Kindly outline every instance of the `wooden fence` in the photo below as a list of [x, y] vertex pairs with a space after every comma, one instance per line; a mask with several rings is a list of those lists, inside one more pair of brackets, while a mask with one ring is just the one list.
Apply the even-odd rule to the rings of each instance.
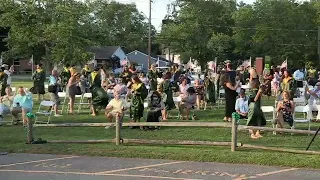
[[[283, 152], [287, 152], [305, 154], [320, 154], [320, 151], [308, 151], [288, 149], [270, 147], [260, 146], [239, 143], [237, 139], [238, 135], [238, 131], [251, 129], [254, 130], [260, 130], [278, 132], [283, 132], [301, 134], [309, 134], [314, 135], [317, 131], [300, 130], [263, 127], [250, 126], [238, 125], [236, 120], [233, 120], [232, 124], [225, 122], [150, 122], [128, 123], [121, 123], [118, 118], [117, 118], [115, 123], [75, 123], [53, 124], [32, 124], [30, 120], [28, 123], [28, 128], [27, 143], [31, 144], [33, 140], [33, 134], [32, 127], [96, 127], [115, 126], [116, 130], [116, 139], [92, 140], [52, 140], [47, 142], [52, 143], [114, 143], [119, 146], [122, 143], [149, 144], [159, 144], [182, 145], [200, 145], [223, 146], [231, 146], [231, 150], [232, 152], [236, 151], [238, 147], [244, 148], [259, 149], [269, 150]], [[121, 127], [128, 127], [130, 126], [146, 126], [169, 127], [193, 127], [212, 128], [216, 127], [223, 128], [231, 128], [231, 142], [222, 142], [200, 141], [169, 140], [156, 140], [134, 139], [123, 139], [121, 135]]]

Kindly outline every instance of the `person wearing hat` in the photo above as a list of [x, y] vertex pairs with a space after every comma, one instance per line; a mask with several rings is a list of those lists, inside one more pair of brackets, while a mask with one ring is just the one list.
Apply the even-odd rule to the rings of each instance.
[[89, 74], [91, 73], [91, 69], [90, 69], [88, 64], [85, 64], [84, 68], [81, 70], [81, 74], [86, 78], [88, 78]]
[[46, 79], [45, 71], [43, 70], [43, 66], [42, 64], [38, 64], [36, 67], [36, 70], [32, 76], [33, 84], [33, 94], [37, 94], [37, 98], [38, 102], [40, 99], [41, 94], [42, 96], [42, 100], [45, 93], [45, 90], [44, 83]]
[[2, 96], [6, 95], [5, 90], [7, 86], [7, 80], [8, 76], [7, 75], [4, 71], [4, 67], [0, 68], [0, 80], [1, 92], [1, 96]]
[[2, 65], [2, 66], [4, 69], [4, 73], [7, 74], [8, 78], [7, 79], [7, 86], [10, 86], [11, 84], [11, 76], [13, 72], [11, 70], [10, 72], [9, 65], [5, 64]]
[[109, 97], [108, 96], [106, 91], [102, 88], [101, 83], [101, 76], [99, 72], [99, 68], [95, 68], [93, 72], [91, 72], [89, 77], [90, 91], [92, 94], [92, 106], [91, 108], [92, 112], [92, 116], [96, 116], [97, 110], [99, 107], [105, 108], [108, 104]]
[[157, 87], [157, 83], [158, 73], [156, 67], [156, 65], [154, 64], [152, 64], [149, 71], [147, 76], [149, 80], [150, 84], [150, 90], [152, 91], [156, 91]]

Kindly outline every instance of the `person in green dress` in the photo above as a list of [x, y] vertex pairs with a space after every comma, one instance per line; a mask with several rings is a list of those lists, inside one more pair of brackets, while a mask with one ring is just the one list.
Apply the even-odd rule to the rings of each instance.
[[108, 105], [108, 101], [109, 99], [108, 95], [102, 87], [101, 84], [101, 77], [99, 72], [99, 68], [95, 68], [93, 72], [91, 72], [89, 77], [90, 91], [92, 94], [92, 105], [91, 109], [92, 113], [92, 116], [96, 116], [97, 110], [99, 108], [104, 108]]
[[42, 64], [38, 64], [36, 67], [36, 71], [34, 72], [32, 76], [33, 84], [33, 94], [37, 94], [37, 98], [38, 102], [40, 100], [40, 96], [42, 95], [42, 99], [45, 93], [45, 90], [44, 83], [46, 79], [45, 71], [43, 70], [43, 66]]
[[161, 85], [161, 87], [160, 89], [164, 92], [161, 94], [165, 94], [165, 98], [163, 98], [163, 101], [165, 105], [164, 111], [163, 109], [162, 113], [162, 117], [164, 121], [168, 120], [168, 115], [167, 111], [175, 108], [175, 104], [173, 100], [173, 98], [172, 83], [170, 81], [171, 77], [171, 73], [169, 72], [167, 72], [164, 76], [164, 80]]
[[144, 106], [144, 101], [148, 95], [148, 91], [145, 86], [144, 83], [142, 83], [138, 77], [139, 76], [134, 75], [131, 80], [133, 84], [132, 84], [131, 88], [131, 92], [132, 96], [130, 108], [130, 117], [132, 122], [140, 122], [140, 120], [143, 116]]
[[[258, 79], [256, 79], [251, 82], [251, 88], [249, 94], [249, 107], [247, 125], [250, 126], [265, 126], [266, 124], [266, 120], [264, 115], [261, 109], [261, 99], [262, 95], [265, 90], [265, 87], [263, 86], [259, 87], [260, 84]], [[250, 132], [250, 137], [253, 139], [257, 139], [262, 137], [259, 130], [249, 130]]]
[[155, 64], [152, 64], [149, 71], [148, 70], [148, 74], [147, 76], [149, 80], [150, 84], [150, 91], [156, 91], [157, 87], [157, 82], [158, 74], [157, 70], [155, 66]]
[[61, 88], [64, 90], [66, 90], [66, 86], [71, 76], [71, 74], [69, 70], [70, 68], [70, 64], [66, 64], [66, 66], [64, 66], [63, 70], [60, 75], [61, 79]]
[[6, 91], [7, 83], [8, 76], [5, 72], [4, 74], [4, 68], [3, 66], [0, 70], [0, 80], [1, 92], [1, 96], [7, 95], [6, 94], [5, 89]]
[[[205, 78], [204, 82], [205, 92], [205, 103], [208, 104], [206, 103], [211, 103], [215, 104], [216, 103], [215, 94], [215, 87], [214, 80], [210, 78], [211, 77], [207, 75]], [[206, 105], [205, 106], [206, 108]]]

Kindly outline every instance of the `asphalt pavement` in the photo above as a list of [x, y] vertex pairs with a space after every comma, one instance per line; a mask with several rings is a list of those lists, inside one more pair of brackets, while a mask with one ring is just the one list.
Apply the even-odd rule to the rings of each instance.
[[198, 180], [198, 179], [209, 180], [215, 179], [220, 180], [243, 180], [247, 179], [276, 180], [320, 180], [320, 170], [279, 167], [274, 167], [240, 164], [209, 163], [182, 161], [156, 160], [148, 159], [130, 159], [122, 158], [100, 157], [72, 156], [29, 154], [8, 154], [6, 155], [0, 155], [0, 179], [4, 180], [67, 180], [128, 180], [149, 179], [156, 180], [160, 179], [175, 180], [183, 180], [187, 179]]

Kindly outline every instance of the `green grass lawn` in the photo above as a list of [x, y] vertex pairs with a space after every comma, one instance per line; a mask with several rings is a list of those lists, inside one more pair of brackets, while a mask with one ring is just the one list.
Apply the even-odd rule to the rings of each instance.
[[[320, 168], [320, 155], [306, 155], [287, 153], [280, 153], [273, 151], [256, 150], [239, 148], [237, 152], [231, 152], [230, 147], [198, 146], [177, 146], [170, 145], [165, 146], [159, 145], [135, 145], [133, 144], [116, 146], [110, 143], [100, 144], [54, 144], [26, 145], [26, 129], [21, 126], [2, 126], [0, 129], [0, 151], [6, 151], [20, 153], [43, 153], [60, 154], [91, 155], [121, 157], [149, 158], [198, 161], [207, 161], [269, 165], [297, 167], [301, 167]], [[125, 139], [146, 139], [169, 140], [184, 140], [207, 141], [231, 141], [231, 128], [184, 128], [164, 127], [157, 131], [141, 131], [137, 129], [122, 128], [122, 137]], [[115, 138], [115, 129], [109, 129], [107, 130], [102, 127], [76, 127], [72, 128], [36, 127], [34, 131], [35, 138], [41, 138], [47, 140], [77, 140], [100, 139], [108, 139]], [[238, 137], [238, 141], [245, 144], [249, 144], [276, 147], [296, 149], [305, 149], [313, 136], [301, 135], [293, 135], [287, 134], [274, 136], [271, 132], [263, 132], [264, 137], [258, 140], [251, 140], [247, 131], [240, 131]], [[83, 122], [106, 122], [106, 118], [102, 115], [95, 117], [90, 116], [88, 109], [84, 109], [79, 115], [69, 115], [65, 114], [60, 118], [52, 117], [52, 123]], [[202, 111], [197, 111], [196, 114], [200, 121], [207, 122], [222, 122], [224, 112], [224, 108]], [[320, 138], [318, 136], [310, 150], [320, 150], [317, 144], [320, 146]], [[31, 82], [16, 82], [14, 86], [22, 85], [26, 87], [31, 87]], [[266, 100], [262, 101], [264, 105], [273, 105], [273, 100]], [[296, 128], [303, 129], [307, 129], [306, 124], [299, 124]], [[312, 129], [315, 130], [320, 124], [312, 123]], [[175, 118], [170, 121], [177, 121]], [[268, 127], [272, 126], [269, 122]], [[175, 110], [172, 114], [176, 114]], [[128, 121], [127, 117], [124, 121]]]

